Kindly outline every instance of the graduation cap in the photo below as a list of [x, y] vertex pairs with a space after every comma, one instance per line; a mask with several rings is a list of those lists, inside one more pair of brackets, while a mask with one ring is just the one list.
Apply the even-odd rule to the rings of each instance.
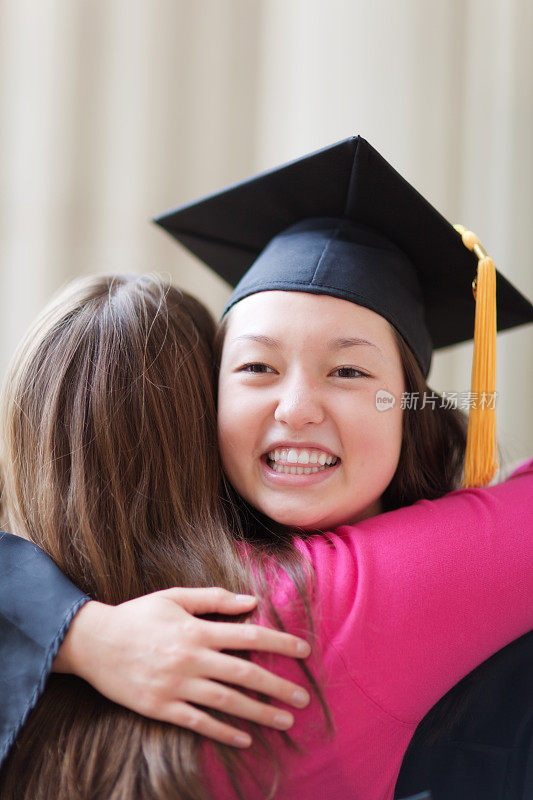
[[[495, 269], [474, 235], [464, 229], [457, 230], [361, 137], [350, 138], [162, 215], [154, 220], [235, 288], [224, 313], [243, 298], [260, 291], [281, 290], [331, 295], [369, 308], [387, 319], [405, 339], [426, 378], [433, 350], [475, 337], [472, 393], [495, 393], [495, 364], [496, 300], [499, 331], [533, 321], [533, 305]], [[471, 450], [483, 464], [465, 479], [469, 486], [489, 482], [497, 469], [494, 409], [472, 405], [470, 415], [466, 465]], [[476, 280], [477, 301], [471, 289]]]

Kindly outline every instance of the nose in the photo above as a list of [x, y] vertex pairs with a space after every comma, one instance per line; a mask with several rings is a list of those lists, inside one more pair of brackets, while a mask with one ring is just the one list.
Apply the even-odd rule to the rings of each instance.
[[279, 387], [280, 391], [274, 415], [276, 421], [284, 423], [294, 430], [298, 430], [309, 424], [317, 424], [323, 421], [325, 415], [322, 401], [318, 388], [302, 374], [298, 373], [289, 378], [288, 376]]

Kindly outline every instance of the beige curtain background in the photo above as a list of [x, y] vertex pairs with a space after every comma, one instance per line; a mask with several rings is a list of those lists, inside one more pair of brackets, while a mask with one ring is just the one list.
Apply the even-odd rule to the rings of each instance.
[[[533, 298], [531, 223], [533, 216], [533, 3], [521, 0], [288, 0], [0, 0], [0, 374], [28, 324], [53, 292], [71, 277], [96, 271], [159, 271], [205, 300], [217, 314], [229, 292], [226, 286], [149, 222], [154, 214], [358, 132], [363, 135], [447, 216], [474, 229], [501, 269], [529, 298]], [[531, 326], [499, 336], [498, 417], [500, 443], [508, 463], [533, 453], [533, 330]], [[468, 391], [472, 345], [463, 345], [436, 355], [429, 383], [437, 390]]]

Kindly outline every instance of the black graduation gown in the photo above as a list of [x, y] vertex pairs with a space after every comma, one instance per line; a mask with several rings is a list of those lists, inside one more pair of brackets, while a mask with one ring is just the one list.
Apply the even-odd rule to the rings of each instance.
[[42, 694], [53, 662], [74, 615], [89, 598], [68, 580], [49, 557], [37, 546], [18, 537], [0, 532], [0, 764], [4, 760], [22, 725]]
[[[395, 797], [400, 798], [430, 788], [434, 800], [533, 800], [533, 631], [512, 642], [474, 670], [438, 702], [419, 725], [404, 759], [396, 787]], [[432, 735], [438, 737], [433, 744], [430, 740]]]

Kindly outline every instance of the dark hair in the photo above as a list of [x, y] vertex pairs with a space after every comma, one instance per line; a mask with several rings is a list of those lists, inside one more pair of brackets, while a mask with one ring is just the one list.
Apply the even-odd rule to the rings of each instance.
[[[399, 333], [392, 328], [402, 363], [405, 383], [405, 391], [419, 401], [416, 407], [406, 407], [403, 418], [402, 446], [398, 466], [391, 482], [382, 496], [383, 511], [387, 511], [412, 504], [420, 499], [436, 499], [459, 487], [462, 480], [466, 447], [467, 417], [460, 409], [447, 406], [442, 397], [428, 386], [413, 354]], [[424, 394], [429, 402], [423, 403]]]

